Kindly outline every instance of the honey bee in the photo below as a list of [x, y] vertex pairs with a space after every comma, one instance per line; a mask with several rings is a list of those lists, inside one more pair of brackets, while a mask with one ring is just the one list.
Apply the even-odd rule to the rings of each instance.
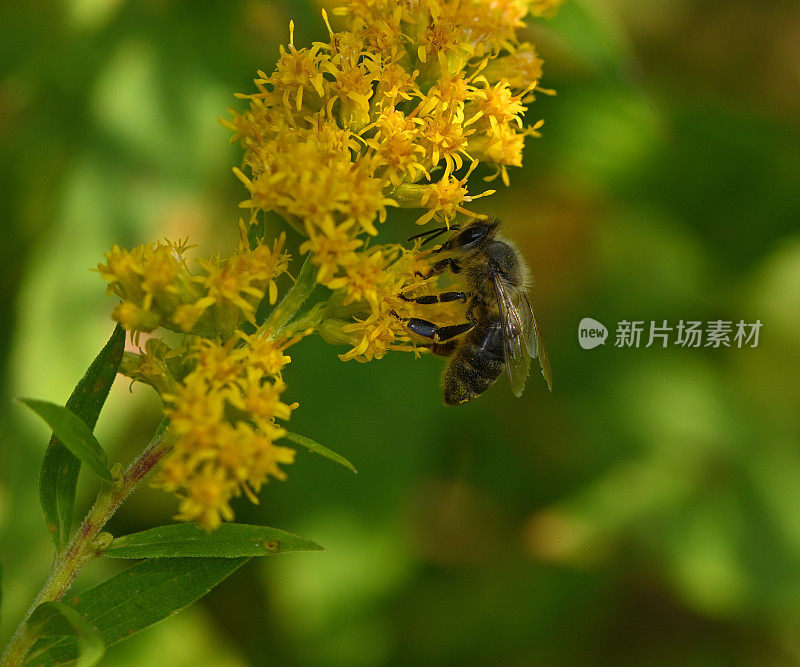
[[[518, 248], [513, 243], [496, 234], [502, 222], [497, 218], [475, 221], [464, 227], [451, 226], [450, 230], [455, 232], [433, 253], [444, 257], [432, 265], [429, 277], [449, 270], [454, 274], [462, 274], [467, 293], [454, 291], [412, 298], [399, 294], [402, 299], [420, 304], [430, 304], [461, 300], [467, 304], [466, 323], [439, 327], [431, 321], [418, 318], [402, 318], [409, 330], [433, 341], [429, 346], [434, 353], [451, 357], [443, 376], [443, 400], [446, 405], [454, 405], [470, 401], [484, 393], [498, 379], [504, 367], [514, 396], [521, 397], [530, 370], [531, 358], [538, 358], [547, 387], [552, 391], [552, 375], [549, 360], [534, 312], [528, 298], [529, 270]], [[439, 228], [415, 236], [408, 240], [426, 237], [423, 244], [446, 232], [448, 228]]]

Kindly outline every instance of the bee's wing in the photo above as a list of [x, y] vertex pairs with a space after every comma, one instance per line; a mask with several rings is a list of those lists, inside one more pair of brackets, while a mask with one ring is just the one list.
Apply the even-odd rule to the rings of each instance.
[[549, 357], [532, 307], [526, 295], [523, 293], [522, 297], [525, 302], [525, 308], [529, 315], [532, 326], [528, 331], [528, 347], [531, 357], [538, 357], [543, 376], [547, 383], [549, 391], [552, 391], [552, 374]]
[[[532, 311], [522, 291], [509, 289], [501, 276], [496, 274], [492, 276], [496, 292], [501, 322], [504, 354], [506, 371], [512, 391], [516, 397], [521, 397], [530, 369], [530, 359], [536, 354], [535, 325], [532, 315]], [[531, 335], [534, 336], [534, 345], [531, 349]]]

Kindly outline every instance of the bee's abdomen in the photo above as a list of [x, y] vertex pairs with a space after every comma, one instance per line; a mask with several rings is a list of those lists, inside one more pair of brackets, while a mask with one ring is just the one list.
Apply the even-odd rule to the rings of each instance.
[[445, 371], [443, 378], [443, 399], [445, 404], [454, 405], [469, 401], [484, 393], [499, 376], [504, 368], [504, 361], [499, 321], [492, 321], [485, 325], [478, 326], [467, 334], [463, 342], [456, 351]]

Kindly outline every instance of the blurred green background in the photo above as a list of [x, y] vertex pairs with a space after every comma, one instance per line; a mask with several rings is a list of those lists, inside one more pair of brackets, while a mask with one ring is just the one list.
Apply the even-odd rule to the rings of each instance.
[[[534, 270], [536, 308], [550, 349], [555, 380], [552, 396], [536, 374], [520, 401], [501, 382], [478, 401], [455, 409], [442, 407], [437, 383], [443, 360], [399, 354], [365, 365], [345, 364], [316, 336], [297, 345], [287, 372], [290, 399], [302, 402], [291, 426], [350, 457], [360, 475], [301, 452], [287, 482], [268, 485], [258, 507], [238, 502], [236, 519], [289, 529], [326, 545], [327, 551], [251, 561], [200, 604], [109, 650], [104, 665], [218, 665], [359, 665], [416, 664], [533, 665], [800, 665], [800, 40], [800, 7], [797, 2], [729, 0], [571, 0], [556, 18], [528, 30], [546, 61], [544, 86], [558, 89], [557, 97], [539, 96], [528, 120], [546, 119], [543, 137], [526, 148], [525, 168], [480, 210], [503, 216]], [[201, 255], [233, 248], [241, 186], [230, 172], [241, 156], [216, 120], [250, 84], [257, 68], [271, 69], [294, 17], [298, 45], [325, 35], [316, 5], [296, 2], [133, 0], [29, 0], [0, 8], [0, 438], [0, 532], [3, 572], [2, 645], [46, 575], [52, 554], [38, 507], [37, 474], [48, 433], [11, 398], [22, 394], [62, 402], [110, 333], [113, 302], [91, 269], [114, 242], [128, 247], [163, 236], [191, 236]], [[613, 328], [618, 320], [721, 320], [763, 321], [758, 349], [614, 349]], [[114, 460], [130, 460], [158, 422], [158, 403], [147, 387], [118, 382], [97, 427]], [[142, 487], [112, 522], [118, 535], [169, 521], [176, 503], [166, 494]], [[577, 323], [589, 315], [611, 328], [610, 344], [587, 352], [577, 346]], [[96, 562], [79, 578], [79, 589], [116, 572], [118, 562]], [[399, 238], [414, 230], [397, 216], [393, 233]]]

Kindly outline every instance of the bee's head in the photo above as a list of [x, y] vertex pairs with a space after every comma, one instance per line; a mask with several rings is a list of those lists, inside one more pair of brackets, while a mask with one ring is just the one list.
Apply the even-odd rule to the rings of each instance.
[[437, 248], [433, 252], [460, 251], [467, 251], [479, 248], [486, 242], [492, 239], [501, 223], [497, 217], [474, 221], [462, 228], [458, 225], [451, 225], [426, 231], [411, 237], [407, 241], [423, 238], [421, 245], [425, 245], [444, 233], [453, 232], [444, 244]]
[[442, 246], [442, 251], [455, 250], [469, 250], [481, 247], [484, 243], [493, 238], [500, 224], [500, 220], [495, 218], [474, 221], [450, 237]]

